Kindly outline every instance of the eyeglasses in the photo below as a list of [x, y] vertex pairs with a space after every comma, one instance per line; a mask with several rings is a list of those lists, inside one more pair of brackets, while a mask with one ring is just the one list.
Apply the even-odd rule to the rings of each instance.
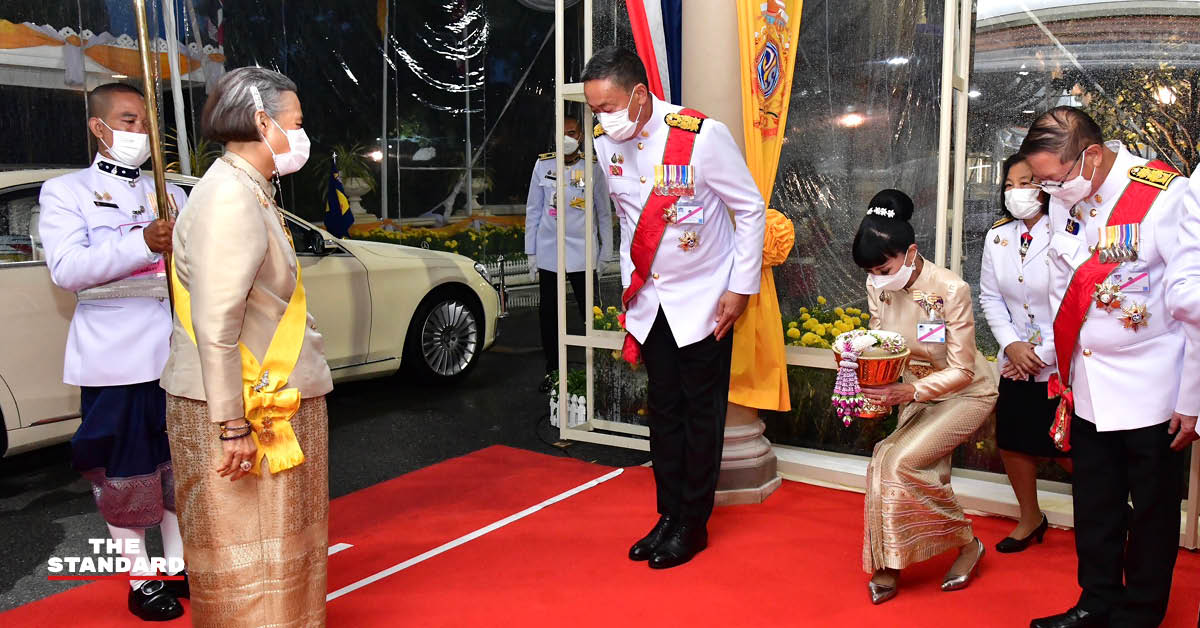
[[[1044, 181], [1036, 183], [1042, 190], [1048, 193], [1052, 190], [1060, 189], [1065, 185], [1064, 181]], [[1071, 167], [1063, 178], [1067, 178], [1074, 171], [1075, 167], [1082, 159], [1091, 145], [1090, 145], [1084, 149], [1073, 163]]]

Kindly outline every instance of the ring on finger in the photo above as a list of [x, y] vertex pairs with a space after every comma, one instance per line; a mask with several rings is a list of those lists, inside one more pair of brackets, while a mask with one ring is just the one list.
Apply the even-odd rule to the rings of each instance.
[[252, 464], [250, 460], [246, 459], [240, 463], [239, 468], [244, 472], [249, 472], [252, 468]]

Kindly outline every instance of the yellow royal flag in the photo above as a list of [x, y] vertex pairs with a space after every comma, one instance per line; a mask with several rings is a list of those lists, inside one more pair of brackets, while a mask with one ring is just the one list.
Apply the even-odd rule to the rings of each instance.
[[[765, 201], [770, 201], [784, 135], [803, 0], [737, 0], [744, 133], [747, 164]], [[782, 320], [775, 288], [772, 267], [786, 260], [794, 243], [794, 229], [790, 219], [774, 209], [767, 209], [760, 294], [751, 296], [746, 311], [735, 325], [729, 402], [758, 409], [785, 411], [790, 409]]]

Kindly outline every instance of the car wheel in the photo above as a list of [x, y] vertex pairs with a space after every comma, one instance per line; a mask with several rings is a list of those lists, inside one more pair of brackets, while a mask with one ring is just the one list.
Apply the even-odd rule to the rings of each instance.
[[406, 341], [406, 349], [403, 361], [410, 371], [428, 381], [448, 383], [461, 379], [474, 367], [482, 350], [484, 337], [483, 320], [478, 305], [459, 294], [449, 291], [443, 291], [429, 296], [418, 308], [412, 321]]

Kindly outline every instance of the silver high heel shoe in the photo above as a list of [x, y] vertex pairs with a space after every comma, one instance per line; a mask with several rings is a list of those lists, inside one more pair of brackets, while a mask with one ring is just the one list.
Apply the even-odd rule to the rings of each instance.
[[898, 586], [878, 584], [872, 581], [868, 581], [868, 587], [872, 604], [879, 605], [895, 597], [898, 592]]
[[967, 587], [973, 576], [985, 552], [984, 544], [977, 537], [972, 540], [978, 547], [978, 554], [974, 562], [970, 567], [965, 574], [957, 575], [947, 574], [942, 583], [941, 589], [948, 592], [962, 589]]

